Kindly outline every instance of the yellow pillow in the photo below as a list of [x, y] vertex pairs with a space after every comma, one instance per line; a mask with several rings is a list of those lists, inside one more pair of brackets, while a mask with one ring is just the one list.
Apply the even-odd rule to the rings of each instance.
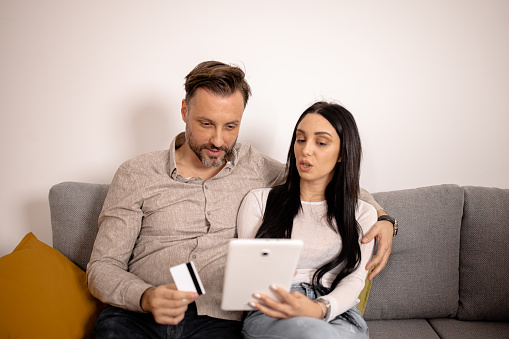
[[360, 301], [358, 302], [357, 306], [361, 313], [363, 315], [365, 311], [370, 291], [372, 284], [372, 280], [368, 280], [366, 277], [365, 284], [365, 285], [358, 298], [359, 298]]
[[0, 338], [85, 338], [92, 337], [92, 330], [96, 320], [104, 305], [92, 296], [88, 289], [86, 281], [86, 274], [78, 267], [58, 251], [38, 240], [33, 233], [28, 233], [11, 254], [6, 255], [0, 259]]
[[[372, 284], [372, 280], [368, 280], [366, 276], [365, 285], [358, 298], [360, 300], [357, 305], [357, 306], [361, 313], [361, 315], [363, 315], [365, 311], [370, 291]], [[368, 271], [368, 277], [370, 273], [371, 273], [374, 268], [374, 267]], [[375, 256], [374, 254], [373, 259]]]

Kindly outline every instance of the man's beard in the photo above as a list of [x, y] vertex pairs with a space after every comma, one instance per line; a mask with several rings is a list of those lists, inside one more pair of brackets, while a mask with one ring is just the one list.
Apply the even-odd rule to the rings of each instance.
[[[204, 165], [208, 167], [220, 167], [224, 162], [231, 154], [236, 143], [236, 139], [231, 148], [226, 146], [217, 147], [211, 144], [206, 144], [198, 145], [192, 142], [192, 134], [187, 127], [186, 130], [186, 141], [191, 149], [197, 156]], [[224, 152], [221, 157], [213, 157], [205, 155], [206, 149], [219, 150]]]

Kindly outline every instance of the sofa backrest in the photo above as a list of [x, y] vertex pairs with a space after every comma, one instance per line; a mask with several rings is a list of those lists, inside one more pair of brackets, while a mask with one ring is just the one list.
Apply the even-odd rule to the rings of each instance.
[[63, 254], [83, 270], [86, 270], [86, 266], [90, 258], [93, 246], [98, 230], [98, 217], [103, 205], [109, 186], [105, 184], [96, 184], [72, 182], [65, 182], [52, 186], [49, 193], [49, 201], [51, 217], [53, 247]]
[[364, 315], [367, 320], [384, 319], [433, 318], [457, 316], [459, 295], [459, 260], [460, 232], [463, 210], [463, 189], [456, 185], [440, 185], [434, 186], [372, 194], [378, 203], [392, 216], [398, 220], [400, 226], [398, 235], [394, 238], [392, 252], [387, 265], [374, 279]]
[[[450, 185], [434, 186], [372, 194], [385, 210], [400, 222], [400, 230], [393, 243], [393, 250], [386, 268], [374, 279], [364, 315], [367, 320], [456, 317], [462, 320], [492, 320], [509, 321], [509, 290], [506, 285], [508, 276], [506, 265], [509, 261], [509, 247], [507, 243], [509, 236], [509, 190], [493, 188]], [[110, 185], [72, 182], [64, 182], [50, 188], [49, 197], [53, 237], [53, 246], [82, 269], [86, 269], [98, 229], [97, 220]]]
[[465, 207], [461, 232], [460, 281], [460, 301], [458, 313], [458, 320], [480, 320], [509, 321], [509, 290], [507, 286], [509, 275], [507, 266], [509, 262], [509, 190], [496, 188], [465, 186]]

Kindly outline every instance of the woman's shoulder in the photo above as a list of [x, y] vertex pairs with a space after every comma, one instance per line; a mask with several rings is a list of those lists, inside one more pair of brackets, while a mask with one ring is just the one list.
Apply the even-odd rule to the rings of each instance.
[[359, 199], [357, 204], [356, 213], [356, 218], [364, 232], [368, 231], [377, 221], [377, 212], [375, 208], [370, 204], [364, 201]]
[[266, 201], [269, 194], [272, 189], [273, 188], [256, 188], [258, 189], [254, 189], [249, 192], [248, 193], [244, 199], [256, 199], [257, 201], [261, 201], [265, 202]]

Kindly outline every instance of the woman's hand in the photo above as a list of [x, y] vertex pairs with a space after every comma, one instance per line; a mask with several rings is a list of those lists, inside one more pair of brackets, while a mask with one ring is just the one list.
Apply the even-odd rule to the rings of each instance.
[[258, 300], [250, 302], [250, 306], [262, 312], [268, 316], [279, 319], [283, 319], [300, 316], [303, 316], [321, 319], [323, 315], [321, 306], [315, 302], [298, 292], [288, 292], [276, 285], [272, 285], [271, 290], [281, 297], [282, 301], [280, 302], [260, 293], [255, 293], [254, 297]]

